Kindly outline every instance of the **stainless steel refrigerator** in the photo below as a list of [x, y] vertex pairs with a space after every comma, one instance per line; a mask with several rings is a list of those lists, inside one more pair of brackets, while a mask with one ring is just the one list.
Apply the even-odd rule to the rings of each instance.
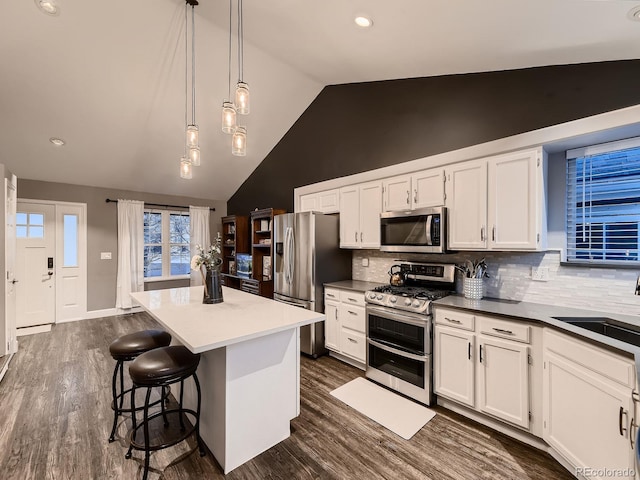
[[[274, 299], [286, 303], [315, 311], [324, 313], [324, 303], [323, 284], [329, 282], [350, 279], [352, 267], [351, 251], [339, 249], [339, 217], [313, 212], [303, 212], [278, 215], [274, 217], [275, 262], [274, 269]], [[301, 352], [314, 357], [326, 352], [324, 345], [324, 321], [301, 328]]]

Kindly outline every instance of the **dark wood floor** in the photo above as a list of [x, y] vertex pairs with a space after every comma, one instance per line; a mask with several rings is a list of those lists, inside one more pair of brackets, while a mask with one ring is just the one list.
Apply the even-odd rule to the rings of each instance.
[[[314, 361], [303, 357], [301, 371], [301, 415], [293, 421], [291, 437], [226, 476], [229, 480], [252, 479], [456, 479], [570, 479], [574, 478], [548, 455], [436, 406], [437, 416], [409, 441], [400, 438], [329, 395], [330, 391], [363, 373], [328, 356]], [[107, 443], [112, 419], [110, 404], [110, 379], [114, 363], [108, 352], [108, 344], [120, 335], [156, 325], [146, 313], [56, 325], [51, 332], [20, 338], [20, 346], [0, 387], [0, 478], [4, 480], [53, 479], [141, 479], [140, 461], [124, 459], [124, 438], [129, 421], [119, 424], [119, 441]], [[211, 455], [202, 458], [194, 451], [195, 443], [179, 445], [156, 453], [151, 458], [153, 472], [149, 479], [216, 479], [225, 477]]]

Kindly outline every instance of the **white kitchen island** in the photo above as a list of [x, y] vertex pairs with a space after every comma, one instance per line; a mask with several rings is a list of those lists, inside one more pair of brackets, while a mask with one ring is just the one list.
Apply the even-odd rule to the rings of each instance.
[[[132, 293], [131, 297], [173, 335], [173, 343], [179, 343], [202, 356], [197, 372], [202, 388], [202, 400], [200, 433], [202, 438], [223, 469], [225, 474], [290, 436], [290, 421], [299, 415], [300, 368], [299, 327], [324, 320], [325, 315], [232, 289], [223, 287], [224, 302], [217, 304], [202, 304], [203, 287], [180, 288]], [[185, 385], [185, 403], [195, 407], [195, 387], [189, 381]]]

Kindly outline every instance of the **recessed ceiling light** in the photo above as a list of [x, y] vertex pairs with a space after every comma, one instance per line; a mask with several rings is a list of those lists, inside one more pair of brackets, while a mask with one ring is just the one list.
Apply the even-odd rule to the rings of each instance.
[[56, 146], [64, 146], [66, 142], [65, 141], [61, 139], [56, 137], [53, 137], [49, 139], [50, 142]]
[[34, 0], [37, 6], [43, 13], [54, 16], [58, 15], [61, 12], [55, 0]]
[[365, 28], [371, 27], [373, 25], [373, 21], [369, 18], [364, 16], [356, 16], [354, 20], [356, 24], [360, 27]]
[[640, 6], [636, 6], [629, 11], [627, 15], [627, 18], [634, 21], [640, 21]]

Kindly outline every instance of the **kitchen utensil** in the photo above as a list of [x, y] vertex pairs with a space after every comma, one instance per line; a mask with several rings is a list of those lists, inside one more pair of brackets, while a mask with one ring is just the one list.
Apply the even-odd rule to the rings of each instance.
[[[405, 282], [405, 274], [401, 270], [401, 265], [393, 265], [390, 269], [389, 273], [390, 277], [390, 284], [394, 286], [403, 286]], [[394, 272], [397, 267], [398, 270]]]

